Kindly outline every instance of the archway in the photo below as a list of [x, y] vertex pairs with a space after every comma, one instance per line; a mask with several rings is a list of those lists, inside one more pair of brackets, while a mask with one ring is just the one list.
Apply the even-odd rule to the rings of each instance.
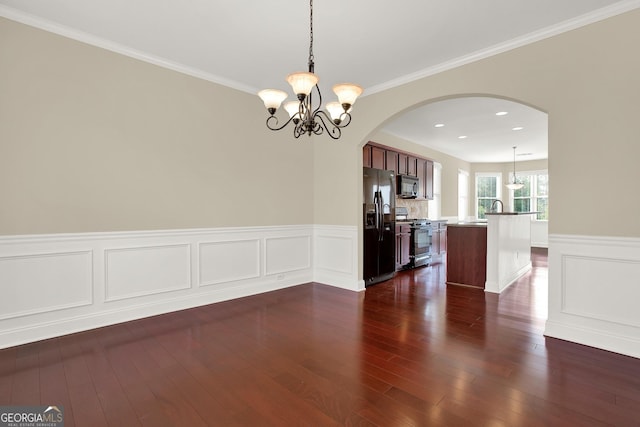
[[[423, 209], [414, 209], [413, 212], [424, 212], [422, 217], [436, 219], [440, 216], [450, 221], [456, 221], [461, 200], [458, 190], [458, 170], [464, 170], [470, 174], [469, 187], [468, 210], [473, 218], [478, 220], [478, 202], [476, 190], [476, 176], [485, 174], [500, 177], [496, 180], [498, 193], [491, 194], [493, 198], [508, 197], [507, 205], [509, 210], [514, 210], [514, 197], [506, 189], [499, 191], [512, 175], [512, 146], [518, 146], [518, 171], [535, 180], [543, 174], [548, 177], [548, 118], [546, 113], [521, 101], [489, 94], [459, 94], [422, 101], [399, 112], [383, 122], [361, 142], [361, 147], [371, 141], [422, 157], [432, 159], [442, 165], [441, 191], [436, 191], [436, 196], [443, 207], [435, 216]], [[548, 247], [548, 216], [534, 222], [534, 246]], [[543, 202], [548, 197], [548, 193], [536, 195], [537, 185], [527, 181], [533, 191], [529, 195], [529, 203]], [[402, 203], [427, 207], [427, 200], [416, 200]], [[542, 183], [548, 191], [548, 179]]]

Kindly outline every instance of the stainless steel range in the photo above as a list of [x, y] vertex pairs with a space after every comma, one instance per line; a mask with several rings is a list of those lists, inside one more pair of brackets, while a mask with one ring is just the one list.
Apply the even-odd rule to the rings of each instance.
[[431, 261], [432, 254], [431, 250], [432, 246], [432, 230], [430, 221], [426, 219], [412, 219], [411, 224], [410, 255], [412, 268], [429, 265]]
[[402, 222], [410, 225], [409, 263], [403, 266], [405, 268], [414, 268], [429, 265], [432, 259], [432, 229], [430, 220], [426, 219], [413, 219], [407, 218], [408, 212], [406, 207], [396, 207], [396, 221]]

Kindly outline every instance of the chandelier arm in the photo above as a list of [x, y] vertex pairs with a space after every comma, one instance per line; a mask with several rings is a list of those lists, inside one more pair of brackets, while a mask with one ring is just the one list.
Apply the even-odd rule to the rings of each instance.
[[[277, 117], [273, 115], [272, 115], [267, 118], [266, 123], [267, 128], [273, 131], [277, 131], [281, 130], [286, 127], [289, 123], [293, 121], [294, 117], [290, 117], [283, 125], [278, 127], [279, 122]], [[274, 122], [275, 121], [274, 125], [271, 125], [270, 122]]]
[[332, 127], [339, 128], [344, 128], [348, 126], [351, 122], [351, 117], [350, 113], [345, 112], [340, 115], [341, 120], [340, 124], [336, 124], [328, 114], [323, 110], [319, 110], [314, 116], [320, 117], [323, 123], [329, 122]]
[[351, 122], [352, 117], [350, 113], [346, 112], [345, 112], [340, 115], [340, 119], [341, 121], [339, 125], [337, 125], [338, 127], [343, 128], [348, 126]]
[[[313, 115], [314, 115], [320, 111], [321, 111], [322, 101], [322, 95], [320, 90], [317, 84], [314, 87], [318, 95], [318, 103], [317, 107], [313, 110]], [[310, 98], [309, 98], [310, 100], [312, 99]]]
[[314, 119], [318, 119], [323, 125], [317, 124], [327, 130], [327, 134], [332, 138], [336, 140], [340, 138], [341, 134], [341, 126], [337, 126], [331, 119], [324, 111], [321, 110], [314, 114]]

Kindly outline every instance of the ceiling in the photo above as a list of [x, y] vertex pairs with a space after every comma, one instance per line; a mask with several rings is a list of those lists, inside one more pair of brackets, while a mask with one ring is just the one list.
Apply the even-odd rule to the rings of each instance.
[[[316, 0], [314, 4], [314, 40], [315, 70], [326, 99], [334, 97], [328, 90], [333, 84], [346, 81], [358, 83], [365, 88], [364, 96], [640, 7], [640, 0], [404, 0], [393, 2], [386, 0]], [[203, 0], [175, 1], [167, 0], [0, 0], [0, 15], [18, 21], [250, 93], [269, 87], [290, 91], [283, 78], [293, 71], [306, 71], [309, 45], [309, 3], [302, 0], [241, 1]], [[512, 158], [511, 145], [517, 145], [536, 158], [546, 158], [546, 118], [542, 113], [524, 109], [516, 104], [500, 105], [500, 100], [459, 99], [428, 105], [387, 125], [386, 130], [468, 161], [508, 161]], [[496, 109], [510, 112], [500, 120], [480, 120], [481, 116], [494, 114]], [[446, 141], [467, 133], [466, 146], [448, 145]], [[429, 123], [434, 121], [446, 123], [437, 133]], [[523, 126], [517, 138], [509, 126]]]

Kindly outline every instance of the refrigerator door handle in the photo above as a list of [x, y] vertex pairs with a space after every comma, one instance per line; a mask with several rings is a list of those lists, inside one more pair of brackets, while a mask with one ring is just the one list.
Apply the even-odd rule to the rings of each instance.
[[374, 209], [375, 221], [374, 225], [377, 231], [378, 229], [378, 232], [381, 226], [381, 225], [379, 221], [380, 220], [379, 209], [379, 205], [378, 192], [375, 192], [374, 201]]
[[383, 231], [384, 223], [384, 199], [382, 195], [382, 192], [380, 192], [380, 195], [378, 200], [379, 204], [378, 213], [379, 211], [379, 241], [383, 241], [384, 239], [384, 229]]

